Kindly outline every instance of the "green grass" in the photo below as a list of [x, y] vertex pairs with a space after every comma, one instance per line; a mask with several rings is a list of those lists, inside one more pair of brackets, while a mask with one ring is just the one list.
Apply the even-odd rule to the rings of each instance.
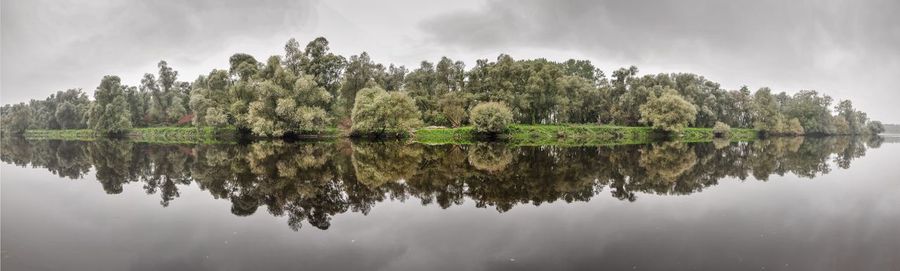
[[[205, 127], [201, 128], [189, 127], [147, 127], [145, 128], [136, 128], [129, 131], [127, 137], [131, 140], [138, 142], [163, 143], [202, 143], [209, 144], [232, 141], [236, 138], [237, 131], [234, 127], [218, 128]], [[32, 139], [76, 140], [87, 141], [93, 141], [99, 137], [93, 130], [85, 129], [78, 129], [76, 130], [28, 130], [24, 133], [25, 138]]]
[[421, 143], [430, 144], [470, 144], [476, 141], [473, 135], [474, 128], [470, 126], [454, 128], [425, 128], [416, 130], [413, 136], [414, 140]]
[[218, 143], [224, 141], [232, 141], [236, 138], [237, 130], [233, 127], [218, 128], [206, 127], [197, 128], [195, 127], [149, 127], [145, 128], [139, 128], [133, 129], [129, 132], [128, 137], [133, 140], [142, 142], [165, 143], [202, 143], [209, 144]]
[[72, 140], [76, 140], [89, 141], [95, 139], [94, 131], [89, 129], [72, 129], [68, 130], [27, 130], [24, 135], [25, 138], [32, 139], [49, 139]]
[[[711, 141], [715, 138], [711, 128], [686, 128], [679, 138], [680, 141], [689, 142], [704, 142]], [[756, 130], [752, 129], [732, 128], [730, 137], [728, 138], [732, 141], [751, 141], [758, 138], [758, 134]]]
[[[606, 125], [582, 124], [562, 124], [558, 125], [511, 125], [507, 133], [499, 138], [513, 145], [524, 146], [552, 145], [563, 146], [582, 146], [640, 144], [644, 144], [667, 138], [666, 134], [655, 131], [649, 127], [633, 127]], [[417, 142], [428, 144], [469, 144], [478, 141], [473, 128], [469, 126], [457, 128], [429, 128], [417, 130], [413, 139]], [[674, 139], [686, 142], [703, 142], [712, 141], [714, 136], [711, 128], [689, 128]], [[757, 131], [750, 129], [732, 129], [731, 141], [749, 141], [757, 138]]]
[[[643, 144], [665, 139], [667, 135], [655, 131], [649, 127], [634, 127], [586, 124], [562, 124], [558, 125], [511, 125], [507, 133], [498, 138], [513, 145], [524, 146], [554, 145], [561, 146], [585, 146]], [[239, 135], [235, 127], [217, 128], [205, 127], [201, 128], [189, 127], [149, 127], [132, 129], [128, 134], [129, 139], [139, 142], [162, 143], [194, 143], [211, 144], [235, 141]], [[480, 140], [472, 126], [455, 128], [425, 128], [415, 131], [412, 140], [424, 144], [471, 144]], [[98, 137], [92, 130], [83, 129], [79, 130], [27, 130], [24, 137], [31, 139], [93, 140]], [[708, 142], [714, 138], [711, 128], [688, 128], [674, 139], [685, 142]], [[732, 129], [730, 141], [750, 141], [757, 139], [757, 132], [752, 129]], [[317, 134], [302, 135], [301, 138], [333, 138], [348, 137], [339, 128], [330, 128]]]

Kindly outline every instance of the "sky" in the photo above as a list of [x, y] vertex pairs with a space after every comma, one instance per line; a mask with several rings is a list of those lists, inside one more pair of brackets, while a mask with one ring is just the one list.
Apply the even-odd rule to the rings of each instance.
[[636, 65], [643, 74], [678, 72], [698, 73], [728, 89], [770, 87], [776, 91], [817, 90], [838, 99], [850, 99], [873, 119], [900, 124], [900, 17], [893, 14], [900, 9], [900, 0], [850, 0], [792, 1], [771, 0], [551, 1], [527, 0], [387, 1], [205, 0], [191, 1], [165, 0], [153, 1], [123, 0], [3, 0], [0, 4], [0, 104], [42, 99], [59, 90], [79, 87], [91, 94], [104, 75], [119, 75], [126, 84], [137, 85], [144, 73], [157, 73], [156, 64], [163, 59], [179, 72], [179, 80], [189, 81], [216, 68], [226, 68], [228, 56], [238, 52], [249, 53], [260, 59], [283, 54], [283, 45], [292, 36], [303, 44], [319, 36], [327, 37], [334, 52], [348, 57], [366, 50], [376, 62], [401, 64], [414, 69], [421, 60], [438, 61], [442, 55], [466, 62], [470, 68], [477, 59], [494, 59], [503, 52], [517, 59], [544, 58], [553, 60], [588, 59], [608, 74], [621, 67]]

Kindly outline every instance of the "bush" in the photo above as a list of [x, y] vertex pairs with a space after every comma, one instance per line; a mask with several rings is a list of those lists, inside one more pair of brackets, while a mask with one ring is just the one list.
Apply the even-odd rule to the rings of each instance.
[[418, 109], [413, 100], [406, 93], [398, 92], [387, 92], [379, 87], [361, 89], [357, 94], [351, 116], [352, 120], [351, 133], [355, 136], [390, 137], [403, 137], [408, 136], [411, 130], [421, 126], [422, 123]]
[[869, 133], [875, 135], [883, 133], [885, 129], [883, 125], [880, 121], [869, 121], [866, 126]]
[[505, 104], [494, 102], [487, 102], [479, 104], [472, 109], [470, 113], [470, 120], [477, 132], [489, 134], [497, 134], [505, 132], [512, 121], [512, 114], [509, 108]]
[[728, 125], [724, 123], [720, 122], [717, 121], [714, 126], [713, 129], [713, 133], [715, 137], [720, 138], [726, 138], [730, 137], [731, 133], [731, 127]]
[[651, 96], [649, 100], [644, 104], [640, 106], [641, 122], [645, 123], [649, 123], [656, 129], [674, 133], [680, 133], [690, 124], [694, 121], [697, 111], [694, 105], [684, 99], [675, 90], [669, 89], [659, 96]]
[[801, 123], [800, 123], [799, 119], [795, 118], [793, 118], [788, 122], [787, 127], [787, 131], [785, 132], [791, 135], [802, 135], [806, 132], [805, 131]]

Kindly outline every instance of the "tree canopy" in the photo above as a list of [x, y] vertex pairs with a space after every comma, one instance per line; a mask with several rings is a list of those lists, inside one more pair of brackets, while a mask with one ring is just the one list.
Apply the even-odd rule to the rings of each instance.
[[[436, 61], [423, 61], [416, 67], [377, 63], [366, 51], [346, 58], [331, 52], [328, 39], [319, 36], [303, 46], [294, 38], [284, 44], [284, 55], [269, 56], [264, 62], [249, 54], [237, 53], [228, 58], [228, 67], [213, 70], [190, 81], [182, 81], [179, 72], [166, 61], [160, 61], [155, 72], [145, 74], [135, 86], [124, 85], [117, 76], [105, 77], [91, 100], [79, 89], [60, 91], [43, 100], [4, 106], [0, 109], [4, 130], [20, 133], [27, 129], [59, 129], [92, 128], [105, 133], [118, 133], [133, 127], [184, 125], [221, 127], [232, 126], [259, 136], [276, 137], [300, 133], [316, 133], [330, 127], [338, 127], [357, 131], [369, 122], [368, 113], [401, 113], [410, 120], [394, 123], [405, 129], [419, 124], [457, 127], [474, 123], [469, 114], [478, 103], [499, 102], [508, 107], [514, 123], [529, 124], [589, 123], [623, 125], [651, 125], [663, 130], [677, 132], [688, 126], [711, 127], [718, 123], [738, 128], [754, 128], [768, 134], [862, 134], [882, 131], [865, 113], [856, 109], [850, 100], [834, 102], [832, 98], [813, 90], [802, 90], [792, 94], [761, 88], [753, 93], [748, 87], [728, 90], [702, 76], [688, 73], [665, 73], [640, 75], [637, 66], [625, 67], [612, 71], [609, 76], [587, 60], [516, 59], [504, 53], [493, 59], [478, 59], [470, 67], [461, 61], [443, 57]], [[377, 102], [369, 97], [358, 99], [364, 89], [380, 89]], [[354, 121], [356, 108], [364, 113], [362, 121]], [[402, 108], [383, 108], [372, 111], [370, 106], [396, 106]], [[359, 101], [371, 102], [362, 106]]]

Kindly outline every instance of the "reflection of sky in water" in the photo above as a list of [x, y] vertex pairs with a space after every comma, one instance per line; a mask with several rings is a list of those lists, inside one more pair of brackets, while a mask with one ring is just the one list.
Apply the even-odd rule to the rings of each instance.
[[[888, 144], [869, 150], [844, 170], [834, 165], [835, 154], [829, 155], [830, 172], [813, 178], [771, 175], [767, 182], [727, 177], [690, 195], [660, 195], [639, 191], [635, 202], [610, 197], [611, 189], [605, 188], [586, 202], [567, 203], [561, 199], [539, 205], [519, 204], [501, 214], [495, 207], [476, 208], [473, 200], [465, 197], [463, 205], [442, 209], [437, 204], [421, 205], [417, 197], [377, 202], [366, 216], [356, 211], [334, 215], [327, 230], [306, 226], [296, 232], [285, 226], [286, 217], [269, 215], [264, 205], [247, 218], [232, 215], [230, 200], [215, 199], [195, 183], [179, 186], [179, 196], [163, 209], [159, 196], [146, 196], [142, 182], [125, 184], [120, 195], [107, 195], [92, 172], [80, 181], [56, 177], [43, 168], [24, 168], [2, 163], [2, 245], [4, 270], [124, 270], [192, 269], [221, 270], [274, 269], [396, 270], [525, 269], [664, 269], [829, 270], [897, 269], [900, 235], [900, 186], [896, 183], [900, 170], [893, 164], [900, 156], [900, 144]], [[705, 156], [698, 156], [697, 163], [702, 164]]]

